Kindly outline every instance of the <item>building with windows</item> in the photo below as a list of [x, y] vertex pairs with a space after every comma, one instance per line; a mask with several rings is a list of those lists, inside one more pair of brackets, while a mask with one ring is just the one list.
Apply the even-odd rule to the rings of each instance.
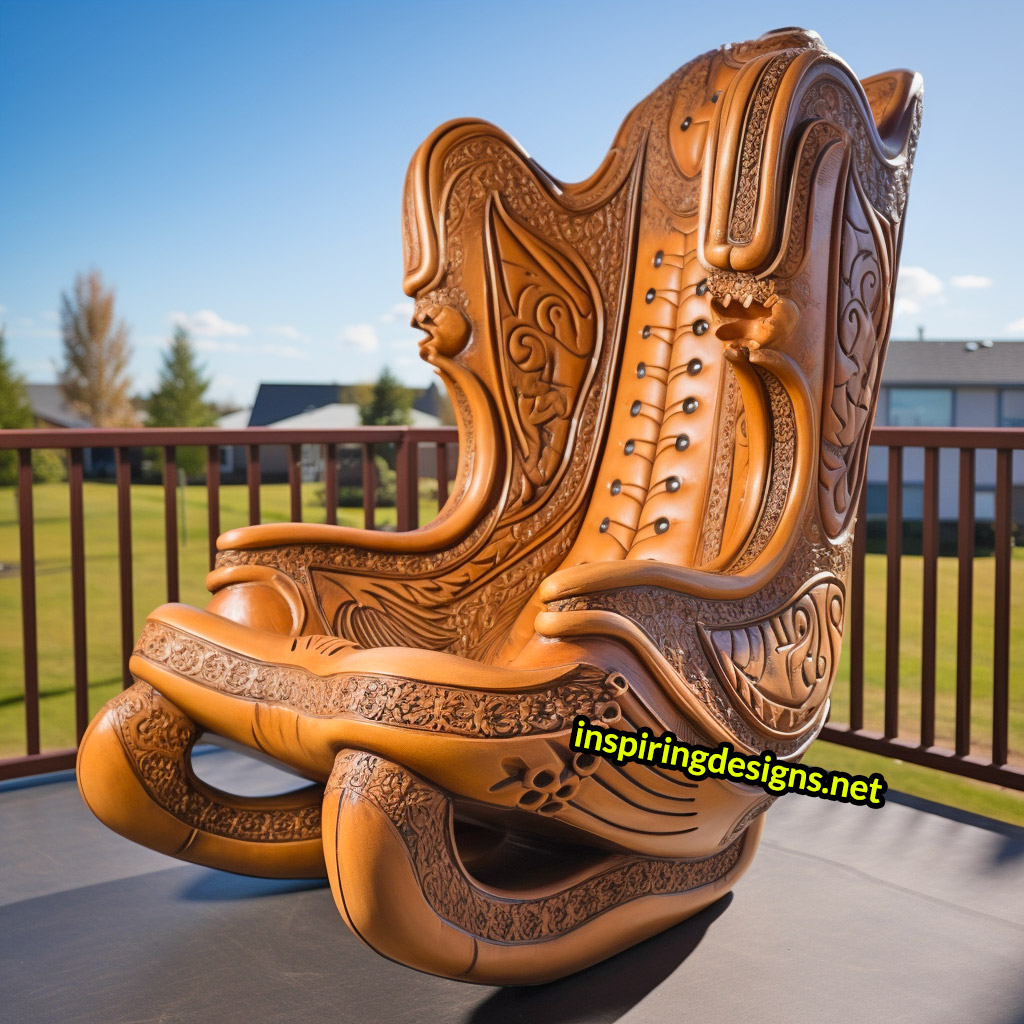
[[[889, 345], [879, 396], [876, 424], [891, 426], [1000, 428], [1024, 426], [1024, 341], [916, 341], [894, 341]], [[907, 449], [904, 453], [903, 519], [919, 520], [922, 514], [924, 462], [923, 449]], [[976, 518], [990, 522], [994, 515], [995, 451], [980, 451], [976, 463]], [[958, 453], [951, 448], [940, 452], [939, 484], [941, 520], [957, 519]], [[884, 516], [887, 467], [885, 452], [875, 450], [869, 455], [867, 506], [869, 516]], [[1014, 496], [1014, 519], [1024, 520], [1024, 485], [1016, 484]], [[1024, 453], [1015, 454], [1014, 481], [1024, 480]]]

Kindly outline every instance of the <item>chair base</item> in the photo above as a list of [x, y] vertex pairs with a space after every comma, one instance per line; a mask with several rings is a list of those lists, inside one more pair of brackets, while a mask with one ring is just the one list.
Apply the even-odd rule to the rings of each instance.
[[379, 954], [424, 972], [464, 981], [497, 985], [542, 984], [592, 965], [692, 916], [728, 892], [750, 864], [758, 845], [764, 819], [760, 815], [740, 837], [711, 856], [695, 859], [652, 858], [618, 853], [598, 854], [589, 864], [558, 880], [499, 886], [483, 883], [471, 873], [456, 841], [454, 805], [444, 793], [397, 764], [365, 751], [341, 750], [324, 795], [323, 838], [328, 875], [337, 906], [354, 933]]
[[169, 856], [235, 873], [265, 877], [300, 878], [325, 876], [319, 826], [323, 786], [311, 785], [290, 793], [266, 797], [241, 797], [222, 792], [198, 779], [191, 767], [191, 752], [200, 732], [195, 722], [146, 683], [138, 682], [110, 701], [89, 726], [79, 748], [77, 775], [83, 799], [99, 820], [123, 836]]

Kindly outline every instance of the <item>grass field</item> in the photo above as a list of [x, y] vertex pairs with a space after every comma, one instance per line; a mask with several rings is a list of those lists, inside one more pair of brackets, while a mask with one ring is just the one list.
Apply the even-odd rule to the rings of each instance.
[[[68, 492], [65, 484], [45, 484], [34, 487], [42, 738], [43, 749], [58, 749], [74, 745], [73, 680]], [[117, 589], [116, 489], [108, 483], [88, 482], [84, 487], [89, 699], [91, 713], [120, 689], [120, 612]], [[0, 568], [0, 757], [21, 754], [25, 748], [18, 534], [15, 494], [0, 488], [0, 564], [11, 568]], [[880, 770], [894, 788], [1024, 825], [1024, 795], [819, 741], [808, 754], [808, 762], [853, 772]], [[134, 608], [136, 632], [149, 611], [166, 599], [163, 529], [163, 492], [161, 486], [135, 485], [132, 489]], [[991, 726], [994, 559], [980, 557], [975, 563], [972, 730], [975, 754], [988, 758]], [[900, 735], [916, 740], [919, 728], [922, 560], [906, 555], [902, 561]], [[939, 559], [936, 737], [939, 744], [953, 744], [956, 649], [956, 560]], [[880, 732], [884, 704], [885, 556], [868, 555], [866, 569], [865, 726]], [[187, 540], [179, 542], [181, 601], [203, 605], [207, 598], [206, 490], [198, 485], [186, 491]], [[1024, 764], [1024, 551], [1013, 552], [1010, 736], [1013, 763]], [[224, 530], [247, 523], [248, 498], [243, 484], [221, 488], [221, 523]], [[282, 483], [261, 487], [262, 521], [285, 521], [288, 517], [288, 488]], [[833, 698], [833, 720], [847, 721], [849, 648], [844, 650]], [[304, 520], [322, 523], [325, 511], [313, 499], [321, 484], [303, 486]], [[339, 523], [362, 525], [362, 509], [338, 509]], [[419, 520], [426, 523], [435, 513], [437, 503], [423, 500]], [[394, 522], [394, 509], [379, 509], [378, 520], [383, 526]]]
[[[34, 486], [36, 572], [42, 749], [64, 749], [74, 745], [73, 665], [68, 490], [64, 483]], [[88, 482], [84, 486], [88, 679], [90, 712], [96, 710], [121, 688], [120, 618], [116, 508], [116, 488], [110, 483]], [[0, 757], [25, 753], [21, 616], [18, 527], [15, 494], [11, 488], [0, 488], [0, 564], [15, 568], [0, 570]], [[151, 609], [167, 600], [163, 526], [163, 491], [160, 485], [133, 485], [132, 494], [134, 612], [136, 633]], [[202, 606], [209, 598], [204, 582], [208, 567], [206, 489], [197, 485], [186, 489], [186, 541], [179, 540], [180, 600]], [[226, 485], [221, 487], [221, 525], [224, 530], [248, 523], [248, 497], [245, 485]], [[280, 522], [288, 520], [289, 494], [287, 484], [261, 486], [262, 522]], [[310, 522], [324, 522], [325, 509], [313, 500], [323, 484], [303, 484], [303, 519]], [[362, 508], [338, 508], [339, 524], [362, 526]], [[436, 502], [422, 501], [419, 521], [428, 522], [437, 512]], [[377, 509], [378, 525], [394, 525], [395, 509]]]

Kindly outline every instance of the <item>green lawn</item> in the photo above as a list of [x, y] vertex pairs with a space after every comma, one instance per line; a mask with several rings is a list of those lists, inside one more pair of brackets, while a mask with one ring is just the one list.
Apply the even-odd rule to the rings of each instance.
[[[66, 484], [45, 484], [34, 487], [42, 733], [43, 749], [60, 749], [74, 744], [68, 494]], [[112, 484], [89, 482], [84, 487], [89, 698], [92, 712], [121, 687], [117, 579], [116, 491]], [[809, 762], [854, 772], [882, 771], [893, 788], [1024, 825], [1024, 795], [830, 744], [817, 743], [808, 756]], [[24, 753], [25, 745], [19, 576], [16, 569], [0, 570], [0, 757]], [[159, 485], [135, 485], [132, 489], [135, 630], [139, 629], [147, 613], [166, 599], [163, 536], [163, 490]], [[974, 752], [985, 759], [990, 756], [994, 559], [981, 557], [975, 561], [972, 733]], [[919, 728], [922, 558], [905, 555], [902, 561], [900, 735], [916, 740]], [[936, 739], [939, 744], [953, 745], [956, 641], [956, 560], [939, 559]], [[866, 572], [865, 727], [881, 732], [884, 704], [885, 558], [868, 554]], [[203, 605], [207, 598], [206, 490], [196, 485], [186, 491], [187, 541], [179, 541], [181, 601]], [[1013, 552], [1010, 733], [1012, 763], [1024, 764], [1024, 551]], [[0, 563], [18, 563], [16, 498], [10, 488], [0, 490]], [[248, 494], [243, 484], [221, 488], [221, 529], [247, 523]], [[282, 483], [261, 487], [262, 521], [285, 521], [288, 517], [288, 488]], [[833, 721], [847, 721], [849, 650], [845, 648], [833, 697]], [[322, 484], [303, 485], [303, 518], [311, 523], [324, 521], [324, 509], [313, 501]], [[361, 526], [362, 509], [338, 509], [339, 522]], [[422, 500], [419, 520], [425, 524], [435, 514], [436, 502]], [[379, 509], [378, 522], [394, 524], [394, 509]]]
[[[73, 665], [68, 494], [67, 484], [43, 484], [34, 486], [36, 572], [42, 749], [62, 749], [74, 745]], [[116, 490], [112, 484], [88, 481], [84, 486], [88, 676], [90, 712], [95, 711], [121, 687]], [[0, 757], [25, 753], [20, 583], [17, 568], [0, 571]], [[132, 494], [134, 609], [136, 633], [152, 609], [166, 600], [162, 485], [133, 485]], [[210, 596], [203, 585], [208, 567], [206, 488], [201, 485], [186, 488], [186, 540], [179, 538], [180, 600], [203, 606]], [[15, 493], [11, 488], [0, 488], [0, 564], [18, 564], [19, 544]], [[225, 530], [248, 523], [248, 495], [245, 485], [226, 485], [221, 487], [221, 529]], [[289, 493], [286, 483], [261, 486], [262, 522], [281, 522], [289, 519]], [[326, 510], [313, 499], [323, 484], [303, 484], [303, 520], [323, 523]], [[362, 508], [338, 508], [339, 524], [362, 526]], [[436, 515], [436, 501], [423, 500], [419, 520], [424, 524]], [[377, 509], [377, 525], [394, 525], [394, 508]]]

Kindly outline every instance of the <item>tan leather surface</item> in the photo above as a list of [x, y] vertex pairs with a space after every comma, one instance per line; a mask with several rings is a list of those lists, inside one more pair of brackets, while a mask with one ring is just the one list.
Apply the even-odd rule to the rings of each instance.
[[[450, 390], [460, 426], [460, 466], [451, 497], [436, 521], [408, 535], [286, 523], [236, 530], [222, 537], [207, 611], [169, 604], [151, 614], [130, 664], [137, 683], [97, 715], [80, 751], [80, 786], [91, 808], [117, 831], [169, 853], [231, 870], [274, 874], [327, 872], [342, 917], [381, 954], [433, 973], [489, 983], [537, 983], [586, 966], [702, 908], [732, 885], [753, 856], [769, 797], [760, 789], [574, 753], [568, 735], [578, 714], [614, 726], [796, 761], [821, 729], [841, 649], [851, 537], [891, 314], [906, 195], [920, 120], [921, 79], [901, 70], [859, 81], [812, 33], [789, 29], [703, 55], [682, 68], [628, 114], [605, 161], [584, 183], [558, 183], [503, 132], [482, 121], [456, 120], [436, 130], [412, 157], [404, 195], [405, 288], [414, 299], [422, 353]], [[268, 803], [210, 791], [190, 771], [190, 749], [204, 729], [248, 745], [307, 776], [313, 788]]]

